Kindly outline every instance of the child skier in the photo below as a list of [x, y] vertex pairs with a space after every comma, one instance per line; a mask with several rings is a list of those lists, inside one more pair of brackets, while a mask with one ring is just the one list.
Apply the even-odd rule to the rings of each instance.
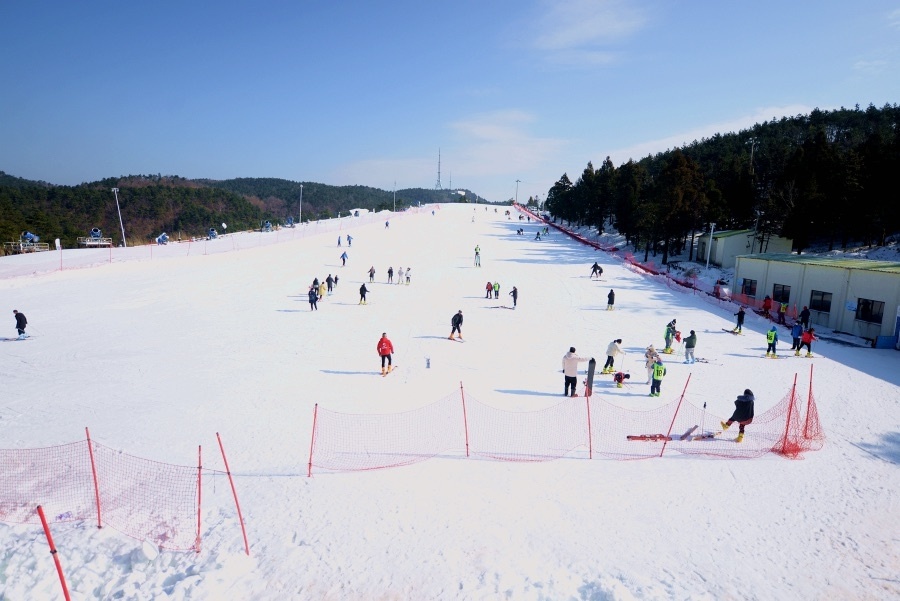
[[16, 327], [18, 335], [17, 339], [22, 340], [26, 338], [25, 329], [27, 324], [27, 320], [24, 314], [14, 309], [13, 311], [15, 318], [16, 323]]
[[605, 374], [614, 373], [614, 365], [615, 357], [620, 354], [624, 354], [620, 346], [622, 339], [616, 339], [609, 344], [606, 353], [607, 356], [605, 365], [601, 373]]
[[791, 350], [795, 350], [797, 355], [799, 355], [799, 351], [801, 344], [801, 338], [803, 331], [803, 325], [799, 322], [795, 322], [791, 329], [792, 345]]
[[665, 331], [665, 346], [663, 350], [664, 353], [670, 354], [674, 352], [671, 346], [672, 345], [672, 341], [675, 336], [676, 330], [676, 319], [674, 319], [667, 324]]
[[377, 351], [381, 359], [381, 372], [383, 376], [390, 372], [392, 369], [392, 354], [394, 351], [391, 341], [387, 338], [386, 333], [383, 333], [377, 344]]
[[811, 345], [812, 341], [817, 340], [814, 327], [809, 329], [802, 333], [801, 337], [801, 341], [799, 345], [795, 354], [796, 356], [800, 356], [800, 351], [804, 345], [807, 347], [807, 352], [806, 357], [810, 358], [813, 357], [811, 350]]
[[659, 356], [653, 345], [647, 347], [645, 354], [645, 366], [647, 370], [647, 377], [646, 384], [650, 384], [652, 379], [654, 365]]
[[601, 266], [596, 262], [592, 265], [591, 278], [593, 278], [595, 274], [599, 278], [597, 279], [602, 278], [603, 270]]
[[722, 430], [726, 430], [735, 422], [739, 423], [739, 434], [734, 441], [739, 443], [743, 441], [745, 426], [752, 423], [754, 415], [754, 395], [750, 389], [745, 389], [744, 394], [738, 396], [734, 402], [735, 409], [731, 417], [725, 422], [721, 422]]
[[651, 391], [649, 396], [658, 397], [660, 396], [662, 378], [666, 375], [666, 369], [659, 357], [657, 357], [653, 367], [653, 372], [651, 384]]
[[630, 379], [630, 374], [621, 372], [614, 373], [614, 379], [617, 388], [622, 388], [625, 379]]
[[776, 351], [776, 347], [778, 339], [777, 330], [774, 324], [766, 334], [767, 340], [767, 346], [766, 357], [777, 358]]
[[500, 286], [499, 282], [494, 282], [493, 286], [494, 298], [494, 299], [498, 299], [499, 298]]
[[462, 310], [459, 310], [457, 314], [452, 317], [451, 322], [452, 329], [449, 337], [450, 341], [454, 339], [454, 334], [458, 334], [459, 340], [462, 340], [461, 329], [463, 322], [463, 315]]
[[734, 314], [737, 318], [737, 324], [733, 331], [738, 333], [742, 333], [742, 327], [744, 322], [745, 316], [745, 311], [743, 306], [741, 306], [736, 314]]
[[360, 296], [360, 300], [358, 304], [367, 304], [366, 295], [369, 291], [366, 287], [365, 283], [363, 283], [360, 288], [359, 290]]

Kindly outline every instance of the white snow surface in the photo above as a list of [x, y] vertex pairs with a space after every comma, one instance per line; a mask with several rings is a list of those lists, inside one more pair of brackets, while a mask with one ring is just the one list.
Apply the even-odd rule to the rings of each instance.
[[[0, 449], [33, 449], [83, 440], [86, 426], [96, 442], [128, 454], [165, 463], [194, 466], [202, 444], [205, 468], [224, 470], [215, 435], [221, 435], [243, 511], [252, 554], [246, 555], [230, 488], [224, 476], [203, 476], [202, 551], [145, 553], [143, 542], [90, 522], [50, 524], [73, 599], [379, 599], [779, 600], [900, 599], [900, 353], [818, 342], [815, 360], [764, 360], [766, 322], [748, 312], [744, 337], [728, 335], [733, 313], [627, 270], [620, 261], [557, 233], [539, 242], [533, 239], [536, 225], [470, 205], [440, 205], [375, 219], [340, 224], [341, 232], [353, 234], [352, 248], [337, 248], [334, 230], [258, 246], [236, 244], [231, 236], [207, 244], [227, 245], [229, 252], [150, 256], [146, 246], [105, 265], [0, 279], [9, 337], [14, 337], [13, 307], [28, 315], [30, 340], [0, 342]], [[797, 374], [805, 392], [811, 363], [815, 366], [814, 391], [827, 440], [823, 449], [794, 461], [772, 454], [748, 461], [679, 455], [633, 462], [576, 456], [536, 464], [493, 461], [450, 454], [394, 469], [306, 475], [314, 404], [337, 412], [390, 414], [423, 407], [460, 390], [497, 409], [531, 411], [563, 403], [560, 361], [570, 346], [602, 363], [608, 342], [622, 337], [626, 368], [638, 377], [622, 390], [598, 378], [595, 393], [624, 408], [651, 409], [676, 399], [692, 373], [685, 400], [726, 418], [745, 387], [754, 390], [757, 415], [781, 401]], [[0, 601], [63, 598], [51, 556], [40, 525], [0, 524]], [[699, 335], [696, 355], [722, 363], [685, 365], [668, 356], [662, 397], [648, 397], [641, 355], [649, 343], [661, 347], [664, 325], [673, 318]], [[311, 312], [305, 295], [312, 278], [340, 274], [337, 291]], [[382, 379], [375, 346], [383, 331], [394, 341], [397, 370]], [[386, 285], [387, 266], [411, 268], [411, 285]], [[463, 309], [465, 345], [448, 341], [451, 316]], [[378, 271], [366, 306], [358, 305], [358, 289], [371, 265]], [[483, 298], [487, 279], [502, 283], [499, 301]], [[595, 259], [605, 268], [602, 283], [587, 277]], [[616, 290], [616, 311], [605, 312], [608, 289]], [[474, 245], [482, 247], [482, 268], [473, 267]], [[511, 307], [511, 286], [519, 289], [519, 307]]]

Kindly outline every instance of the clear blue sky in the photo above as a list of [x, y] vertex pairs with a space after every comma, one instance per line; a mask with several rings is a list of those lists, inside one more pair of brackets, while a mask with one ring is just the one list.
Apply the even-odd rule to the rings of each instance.
[[718, 132], [735, 131], [767, 119], [825, 109], [900, 102], [900, 2], [795, 1], [565, 0], [458, 0], [452, 3], [347, 1], [85, 2], [31, 0], [4, 3], [0, 44], [0, 170], [22, 177], [69, 185], [119, 175], [158, 173], [195, 178], [274, 177], [339, 185], [358, 184], [382, 188], [435, 187], [440, 149], [442, 187], [466, 187], [496, 202], [517, 196], [541, 195], [566, 171], [574, 182], [589, 160], [598, 166], [608, 154], [616, 165]]

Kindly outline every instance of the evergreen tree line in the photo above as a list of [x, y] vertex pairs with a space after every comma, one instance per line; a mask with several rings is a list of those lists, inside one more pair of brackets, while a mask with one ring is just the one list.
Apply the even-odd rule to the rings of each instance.
[[686, 252], [693, 261], [695, 234], [708, 230], [714, 222], [717, 230], [755, 228], [762, 249], [770, 236], [777, 235], [793, 239], [794, 251], [801, 252], [814, 241], [844, 248], [851, 242], [884, 245], [889, 234], [900, 231], [900, 214], [895, 208], [900, 189], [896, 174], [900, 173], [900, 105], [821, 111], [764, 122], [741, 132], [713, 136], [683, 147], [614, 166], [608, 157], [597, 170], [590, 162], [574, 184], [565, 172], [548, 192], [545, 207], [555, 217], [604, 230], [606, 224], [615, 227], [635, 249], [643, 249], [645, 261], [651, 253], [661, 253], [663, 265], [670, 254]]
[[[298, 223], [301, 217], [300, 182], [271, 178], [243, 178], [220, 181], [188, 179], [176, 176], [140, 175], [106, 179], [74, 186], [58, 186], [11, 176], [0, 171], [0, 241], [17, 241], [23, 231], [31, 231], [50, 244], [57, 237], [65, 248], [76, 247], [78, 237], [87, 236], [92, 228], [99, 227], [105, 237], [112, 237], [114, 245], [120, 245], [122, 236], [113, 188], [118, 188], [118, 201], [129, 245], [148, 243], [164, 231], [175, 237], [204, 237], [210, 228], [220, 229], [224, 222], [230, 231], [258, 229], [264, 221], [282, 225], [290, 216]], [[401, 210], [418, 203], [461, 202], [478, 197], [468, 192], [465, 196], [446, 190], [404, 189], [395, 193], [363, 186], [332, 186], [310, 182], [303, 182], [302, 221], [332, 218], [354, 209]]]

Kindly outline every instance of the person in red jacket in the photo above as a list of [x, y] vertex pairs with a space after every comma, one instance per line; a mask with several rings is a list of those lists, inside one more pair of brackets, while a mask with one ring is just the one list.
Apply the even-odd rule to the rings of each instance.
[[813, 357], [811, 350], [811, 345], [812, 341], [817, 340], [814, 327], [808, 330], [804, 331], [801, 335], [800, 343], [795, 353], [796, 357], [800, 355], [800, 351], [805, 345], [807, 348], [807, 352], [806, 357]]
[[377, 351], [381, 359], [381, 372], [384, 376], [392, 370], [392, 354], [394, 351], [392, 343], [387, 337], [386, 333], [383, 333], [377, 344]]

